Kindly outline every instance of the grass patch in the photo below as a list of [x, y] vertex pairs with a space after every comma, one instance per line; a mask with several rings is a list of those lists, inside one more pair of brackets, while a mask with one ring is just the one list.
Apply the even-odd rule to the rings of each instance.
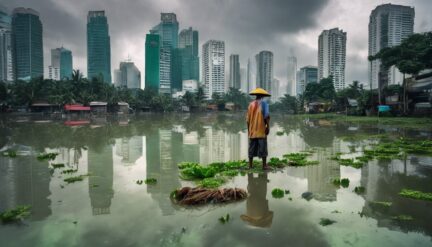
[[350, 180], [347, 178], [341, 178], [343, 179], [335, 178], [337, 179], [333, 179], [332, 182], [335, 186], [341, 186], [345, 188], [349, 187]]
[[0, 218], [3, 224], [4, 223], [5, 224], [10, 223], [22, 221], [22, 220], [30, 215], [30, 206], [17, 206], [16, 208], [0, 213]]
[[272, 197], [275, 198], [283, 198], [285, 194], [284, 190], [277, 188], [276, 188], [272, 190]]
[[331, 225], [335, 223], [336, 223], [336, 221], [326, 218], [321, 218], [319, 224], [323, 226], [326, 226]]
[[404, 189], [398, 194], [404, 197], [410, 198], [418, 200], [432, 201], [432, 193], [429, 193], [418, 191], [406, 189]]
[[358, 186], [354, 188], [354, 192], [357, 194], [364, 194], [366, 189], [364, 188], [366, 187]]
[[53, 160], [60, 154], [58, 153], [41, 153], [37, 155], [37, 159], [40, 161], [49, 160]]
[[157, 183], [157, 179], [153, 178], [148, 178], [143, 182], [146, 184], [156, 184]]

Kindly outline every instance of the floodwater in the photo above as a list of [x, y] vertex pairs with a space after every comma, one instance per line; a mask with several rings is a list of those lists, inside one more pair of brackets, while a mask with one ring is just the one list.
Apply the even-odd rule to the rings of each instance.
[[[16, 158], [0, 157], [0, 212], [20, 205], [32, 205], [32, 215], [20, 224], [0, 225], [0, 246], [238, 246], [432, 246], [432, 203], [404, 198], [397, 194], [404, 188], [432, 192], [432, 157], [409, 155], [405, 160], [371, 161], [361, 169], [341, 166], [329, 158], [338, 152], [349, 153], [364, 141], [347, 137], [382, 134], [428, 139], [432, 138], [431, 130], [404, 129], [396, 126], [359, 124], [302, 118], [273, 117], [269, 139], [269, 157], [279, 157], [287, 153], [315, 149], [311, 158], [320, 161], [319, 165], [295, 168], [289, 167], [277, 172], [244, 175], [233, 178], [224, 186], [248, 189], [249, 197], [244, 201], [218, 206], [212, 205], [193, 208], [186, 208], [171, 204], [168, 194], [176, 188], [194, 184], [180, 179], [177, 164], [183, 161], [199, 162], [204, 164], [219, 161], [247, 159], [247, 135], [242, 113], [234, 114], [161, 115], [151, 114], [138, 117], [121, 117], [93, 119], [89, 121], [46, 121], [6, 117], [0, 120], [0, 149], [13, 148], [19, 152]], [[54, 161], [39, 161], [35, 158], [39, 152], [55, 152], [60, 153]], [[339, 188], [330, 183], [333, 178], [350, 178], [349, 188]], [[290, 194], [280, 199], [273, 198], [271, 192], [275, 187], [289, 190]], [[90, 174], [83, 181], [67, 184], [62, 179], [81, 174]], [[135, 181], [156, 177], [157, 185], [138, 185]], [[375, 201], [393, 202], [390, 208], [372, 206]], [[50, 163], [64, 163], [67, 167], [51, 172]], [[333, 225], [323, 226], [319, 224], [321, 217], [337, 221]], [[399, 215], [411, 215], [414, 220], [404, 221], [392, 219]], [[353, 192], [356, 186], [366, 187], [366, 194], [359, 195]], [[218, 218], [230, 214], [230, 221], [225, 224], [219, 223]], [[78, 169], [77, 173], [71, 175], [61, 174], [64, 169]], [[303, 192], [313, 193], [310, 200], [302, 199]]]

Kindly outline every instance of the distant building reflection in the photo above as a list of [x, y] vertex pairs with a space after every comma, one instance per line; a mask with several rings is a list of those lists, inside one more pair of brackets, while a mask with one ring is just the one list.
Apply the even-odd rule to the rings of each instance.
[[89, 184], [89, 193], [90, 199], [93, 215], [110, 214], [111, 201], [114, 195], [113, 188], [113, 147], [110, 145], [106, 145], [100, 150], [95, 150], [89, 147], [88, 154], [88, 162]]
[[126, 138], [122, 138], [116, 139], [115, 144], [115, 151], [116, 155], [122, 157], [121, 164], [125, 166], [130, 166], [135, 165], [135, 162], [142, 156], [143, 152], [143, 137], [141, 136], [132, 136], [134, 137]]
[[269, 203], [266, 197], [267, 191], [268, 176], [267, 173], [260, 174], [256, 175], [249, 173], [248, 176], [248, 185], [247, 187], [249, 195], [247, 199], [246, 206], [246, 213], [241, 215], [240, 218], [244, 221], [250, 225], [258, 227], [266, 228], [272, 226], [273, 212], [269, 210]]
[[241, 137], [241, 133], [230, 133], [222, 130], [218, 130], [211, 126], [204, 126], [205, 132], [204, 137], [200, 139], [200, 163], [205, 164], [216, 162], [221, 162], [231, 160], [240, 160], [242, 147]]

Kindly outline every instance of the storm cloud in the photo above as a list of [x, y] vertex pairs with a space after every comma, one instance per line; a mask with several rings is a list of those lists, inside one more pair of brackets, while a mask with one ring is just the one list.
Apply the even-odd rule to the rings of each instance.
[[[226, 44], [226, 62], [231, 53], [239, 54], [241, 67], [246, 67], [247, 58], [252, 58], [261, 50], [269, 50], [274, 53], [275, 75], [282, 83], [286, 82], [287, 55], [295, 55], [298, 60], [298, 67], [317, 64], [317, 40], [321, 30], [338, 27], [346, 31], [348, 35], [346, 77], [347, 82], [354, 80], [367, 82], [367, 28], [370, 11], [383, 1], [371, 0], [355, 0], [351, 1], [333, 0], [220, 0], [90, 0], [13, 0], [0, 0], [11, 12], [14, 7], [30, 7], [40, 12], [44, 33], [44, 65], [46, 69], [50, 63], [50, 49], [58, 47], [62, 45], [72, 51], [74, 58], [74, 68], [79, 69], [86, 75], [86, 18], [89, 10], [105, 10], [108, 20], [111, 39], [111, 63], [112, 71], [119, 66], [119, 62], [129, 58], [134, 62], [141, 71], [144, 79], [144, 51], [145, 36], [152, 27], [160, 22], [160, 12], [175, 12], [180, 25], [180, 30], [190, 26], [199, 31], [200, 46], [210, 39], [224, 40]], [[395, 0], [391, 3], [414, 6], [416, 11], [415, 32], [431, 31], [432, 18], [428, 12], [432, 7], [432, 1], [424, 0]]]

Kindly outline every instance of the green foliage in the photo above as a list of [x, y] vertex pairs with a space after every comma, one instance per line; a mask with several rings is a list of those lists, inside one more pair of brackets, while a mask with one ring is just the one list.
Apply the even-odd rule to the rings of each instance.
[[277, 131], [276, 134], [278, 136], [280, 136], [284, 135], [284, 132], [282, 131]]
[[336, 178], [332, 180], [332, 183], [336, 186], [341, 186], [345, 188], [349, 187], [350, 180], [348, 178], [344, 178], [340, 179], [338, 178]]
[[398, 221], [409, 221], [413, 220], [413, 217], [409, 215], [396, 215], [398, 216], [393, 216], [392, 219]]
[[219, 187], [227, 181], [221, 177], [217, 177], [219, 178], [206, 178], [200, 181], [198, 184], [200, 187], [209, 188], [215, 188]]
[[38, 154], [37, 158], [39, 161], [48, 160], [53, 160], [60, 154], [56, 153], [42, 153]]
[[156, 184], [157, 183], [157, 179], [153, 178], [148, 178], [143, 182], [146, 184]]
[[338, 164], [344, 166], [348, 166], [353, 167], [358, 169], [359, 168], [363, 167], [363, 166], [365, 162], [361, 160], [355, 161], [357, 160], [351, 159], [346, 159], [340, 158], [340, 153], [338, 156], [338, 154], [330, 158], [338, 162]]
[[12, 150], [8, 150], [3, 152], [2, 151], [2, 156], [6, 157], [13, 158], [17, 157], [17, 155], [16, 151]]
[[326, 226], [336, 223], [336, 221], [326, 218], [321, 218], [319, 224], [323, 226]]
[[181, 177], [186, 180], [201, 179], [212, 177], [214, 177], [218, 171], [214, 166], [203, 166], [199, 164], [193, 163], [181, 163], [179, 166]]
[[354, 192], [357, 194], [364, 194], [366, 190], [365, 187], [359, 186], [358, 186], [354, 188]]
[[404, 197], [410, 198], [418, 200], [432, 201], [432, 193], [429, 193], [418, 191], [408, 189], [404, 189], [398, 194]]
[[143, 180], [138, 180], [137, 179], [136, 184], [141, 185], [143, 184]]
[[228, 222], [229, 222], [230, 218], [230, 215], [228, 214], [225, 216], [223, 216], [218, 219], [220, 223], [224, 224]]
[[17, 206], [16, 208], [0, 213], [0, 218], [3, 224], [11, 223], [21, 221], [30, 215], [30, 206]]
[[65, 164], [61, 163], [55, 163], [51, 164], [52, 168], [55, 169], [64, 168], [65, 166]]
[[284, 191], [284, 190], [277, 188], [276, 188], [272, 190], [272, 197], [275, 198], [283, 198], [285, 194]]
[[290, 166], [302, 166], [315, 165], [320, 163], [317, 161], [309, 161], [308, 162], [307, 157], [311, 155], [311, 153], [289, 153], [291, 154], [286, 154], [282, 156], [287, 159]]
[[68, 177], [70, 178], [65, 178], [64, 181], [65, 182], [69, 184], [70, 183], [74, 183], [79, 181], [83, 181], [83, 180], [85, 176], [86, 175], [78, 175], [80, 176]]
[[298, 98], [286, 94], [281, 98], [277, 102], [272, 104], [269, 106], [271, 111], [274, 112], [278, 112], [296, 114], [299, 112], [299, 108], [301, 104]]
[[369, 203], [371, 204], [371, 205], [375, 207], [382, 208], [388, 208], [392, 206], [392, 202], [380, 201], [373, 201]]
[[336, 92], [333, 85], [333, 80], [330, 76], [329, 78], [325, 78], [321, 79], [319, 83], [309, 83], [307, 84], [303, 95], [306, 102], [322, 101], [327, 102], [332, 102], [336, 97]]
[[78, 169], [67, 169], [65, 170], [64, 170], [60, 173], [63, 174], [70, 174], [78, 172]]

